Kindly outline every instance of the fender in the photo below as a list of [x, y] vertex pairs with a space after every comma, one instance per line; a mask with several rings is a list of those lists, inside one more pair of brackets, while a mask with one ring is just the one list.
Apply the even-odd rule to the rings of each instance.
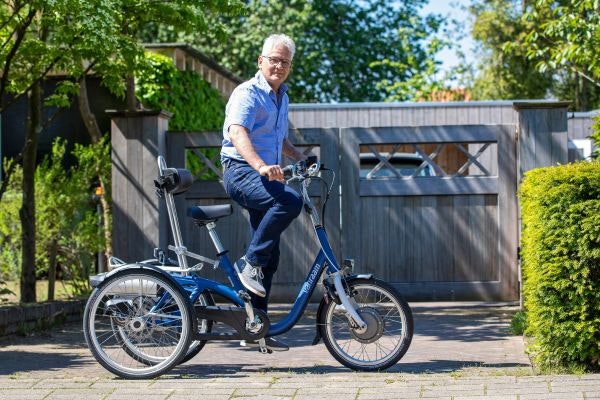
[[150, 270], [154, 271], [158, 273], [170, 282], [174, 284], [174, 286], [179, 287], [179, 285], [173, 277], [167, 272], [163, 270], [157, 266], [146, 263], [138, 262], [136, 263], [126, 264], [112, 270], [108, 272], [95, 275], [89, 277], [89, 280], [92, 287], [96, 288], [100, 286], [106, 279], [116, 275], [134, 270]]
[[[325, 306], [329, 304], [329, 302], [334, 301], [326, 290], [317, 310], [316, 317], [316, 334], [311, 345], [315, 345], [319, 343], [321, 339], [321, 335], [320, 328], [323, 324], [323, 318], [322, 313]], [[346, 277], [344, 281], [350, 282], [357, 279], [364, 279], [369, 280], [373, 279], [373, 274], [353, 274]]]

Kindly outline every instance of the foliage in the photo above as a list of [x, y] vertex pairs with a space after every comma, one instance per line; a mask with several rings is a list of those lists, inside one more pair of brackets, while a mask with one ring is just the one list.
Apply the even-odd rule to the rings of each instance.
[[479, 72], [472, 83], [473, 98], [479, 100], [504, 99], [532, 99], [545, 98], [553, 82], [552, 75], [549, 71], [543, 72], [536, 71], [535, 63], [527, 58], [526, 48], [512, 44], [520, 42], [532, 28], [531, 23], [522, 20], [521, 0], [493, 0], [476, 2], [472, 4], [469, 10], [474, 17], [472, 36], [479, 45], [480, 56], [479, 65]]
[[527, 35], [525, 44], [529, 44], [528, 55], [538, 62], [538, 66], [542, 71], [549, 68], [556, 68], [560, 66], [572, 69], [594, 81], [596, 85], [600, 85], [600, 61], [597, 56], [597, 50], [600, 46], [600, 6], [597, 0], [560, 1], [550, 0], [539, 0], [532, 3], [524, 16], [525, 20], [532, 23], [532, 31]]
[[[181, 41], [192, 44], [244, 79], [254, 75], [264, 39], [271, 33], [286, 33], [296, 41], [297, 49], [292, 72], [289, 77], [290, 97], [296, 102], [307, 102], [380, 101], [386, 98], [404, 99], [433, 83], [426, 77], [436, 65], [432, 60], [434, 55], [444, 44], [438, 40], [429, 41], [430, 37], [441, 30], [443, 19], [437, 15], [420, 16], [419, 10], [427, 0], [392, 1], [376, 0], [367, 2], [356, 0], [249, 0], [246, 14], [239, 17], [219, 17], [218, 21], [227, 27], [227, 40], [213, 34], [183, 35], [155, 24], [148, 26], [142, 35], [143, 40], [165, 42]], [[410, 85], [397, 84], [406, 81], [411, 81]]]
[[511, 334], [516, 335], [521, 335], [525, 332], [527, 324], [527, 315], [525, 311], [520, 310], [513, 315], [511, 319], [510, 326], [510, 330]]
[[[15, 2], [0, 7], [1, 35], [6, 39], [0, 49], [0, 61], [4, 68], [2, 95], [6, 92], [21, 95], [27, 92], [34, 82], [44, 78], [53, 69], [62, 71], [73, 80], [68, 79], [47, 99], [55, 106], [65, 106], [69, 104], [69, 96], [76, 92], [77, 86], [74, 82], [91, 67], [102, 78], [105, 85], [115, 93], [123, 93], [125, 87], [123, 78], [134, 71], [139, 62], [143, 62], [143, 52], [136, 35], [140, 27], [150, 22], [157, 22], [184, 32], [203, 32], [209, 29], [217, 29], [208, 19], [219, 13], [238, 14], [243, 8], [242, 3], [236, 0], [185, 0], [174, 2], [160, 2], [145, 0], [134, 2], [125, 2], [118, 0], [55, 0], [50, 3], [42, 0]], [[45, 32], [44, 39], [40, 40], [39, 32]]]
[[596, 0], [560, 1], [539, 0], [529, 3], [523, 18], [532, 28], [525, 37], [521, 44], [527, 51], [527, 56], [536, 63], [538, 69], [542, 72], [549, 70], [553, 70], [569, 76], [571, 81], [576, 83], [575, 88], [579, 95], [573, 97], [576, 103], [576, 110], [586, 110], [600, 106], [600, 61], [597, 56], [597, 50], [600, 45], [600, 5]]
[[[572, 101], [574, 110], [583, 111], [600, 106], [600, 88], [592, 84], [574, 69], [572, 65], [561, 64], [554, 62], [543, 62], [545, 52], [550, 51], [551, 44], [540, 31], [547, 25], [553, 23], [550, 1], [526, 2], [515, 0], [494, 0], [490, 1], [474, 0], [469, 9], [474, 18], [472, 35], [479, 47], [478, 73], [472, 78], [472, 91], [474, 99], [516, 99], [555, 98]], [[566, 40], [556, 42], [566, 43]]]
[[4, 303], [8, 301], [8, 298], [4, 296], [16, 295], [15, 294], [15, 293], [7, 287], [7, 283], [4, 281], [0, 279], [0, 304]]
[[[7, 280], [16, 280], [20, 274], [21, 256], [21, 227], [19, 221], [19, 210], [21, 206], [21, 200], [22, 196], [21, 192], [22, 170], [17, 164], [14, 172], [8, 180], [7, 190], [5, 195], [2, 200], [2, 205], [0, 208], [0, 279]], [[5, 170], [8, 167], [8, 161], [4, 161]]]
[[592, 134], [590, 138], [592, 139], [594, 146], [594, 148], [592, 156], [593, 159], [597, 159], [600, 158], [600, 115], [599, 115], [594, 118], [594, 122], [592, 126], [593, 133]]
[[[199, 131], [214, 130], [220, 129], [224, 121], [224, 114], [225, 102], [218, 92], [196, 73], [191, 71], [181, 71], [174, 66], [172, 60], [165, 56], [151, 53], [147, 53], [148, 67], [138, 72], [137, 77], [137, 97], [141, 100], [145, 107], [170, 111], [174, 115], [169, 122], [169, 128], [173, 130]], [[186, 167], [201, 180], [215, 180], [219, 178], [211, 171], [204, 171], [205, 164], [191, 150], [186, 153]], [[219, 149], [203, 149], [198, 150], [210, 159], [218, 158]]]
[[[110, 144], [106, 139], [99, 145], [82, 146], [77, 144], [73, 153], [77, 161], [76, 165], [66, 172], [63, 166], [66, 147], [65, 140], [57, 139], [53, 144], [51, 153], [37, 167], [35, 184], [36, 204], [36, 273], [39, 277], [47, 274], [52, 251], [57, 251], [56, 263], [60, 265], [63, 279], [71, 280], [72, 294], [77, 295], [88, 291], [87, 277], [92, 266], [96, 252], [103, 247], [104, 235], [99, 227], [95, 204], [92, 200], [92, 190], [98, 175], [94, 172], [99, 169], [110, 176]], [[13, 174], [9, 188], [0, 208], [0, 280], [15, 280], [19, 275], [21, 247], [19, 217], [21, 171], [17, 168], [17, 173]]]
[[[66, 172], [62, 166], [66, 145], [64, 140], [58, 139], [53, 144], [52, 152], [36, 169], [36, 197], [44, 200], [38, 201], [36, 218], [37, 232], [37, 276], [46, 272], [49, 267], [48, 263], [53, 247], [57, 249], [57, 263], [61, 265], [64, 278], [72, 281], [78, 294], [88, 290], [87, 278], [96, 252], [103, 247], [103, 233], [98, 224], [98, 217], [92, 197], [92, 190], [94, 186], [96, 157], [92, 157], [100, 146], [91, 145], [86, 147], [79, 145], [73, 153], [79, 163]], [[107, 143], [102, 143], [103, 148], [108, 148]], [[110, 158], [108, 165], [110, 169]]]
[[169, 128], [173, 130], [211, 130], [218, 129], [222, 126], [224, 119], [224, 102], [219, 93], [196, 73], [191, 71], [181, 71], [177, 69], [170, 58], [158, 54], [146, 53], [147, 65], [136, 74], [136, 94], [146, 108], [161, 109], [171, 112], [173, 116], [169, 122]]
[[527, 334], [533, 337], [534, 343], [530, 348], [541, 368], [570, 367], [583, 367], [597, 370], [600, 365], [600, 162], [594, 161], [533, 170], [526, 173], [520, 192], [523, 224], [522, 251], [525, 307], [527, 311]]

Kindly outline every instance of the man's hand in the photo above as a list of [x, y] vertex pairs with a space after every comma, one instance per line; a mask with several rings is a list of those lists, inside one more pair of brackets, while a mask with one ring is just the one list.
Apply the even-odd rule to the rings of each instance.
[[284, 176], [282, 168], [278, 165], [261, 165], [258, 170], [259, 174], [268, 178], [269, 181], [277, 180], [276, 181], [284, 182]]

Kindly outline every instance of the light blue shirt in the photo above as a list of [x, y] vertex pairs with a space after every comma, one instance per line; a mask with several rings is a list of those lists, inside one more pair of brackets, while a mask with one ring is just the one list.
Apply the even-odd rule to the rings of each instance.
[[231, 158], [239, 160], [245, 160], [236, 150], [229, 137], [229, 129], [232, 124], [241, 125], [248, 129], [251, 142], [258, 155], [269, 165], [279, 164], [281, 160], [283, 142], [286, 138], [288, 133], [288, 111], [289, 99], [286, 92], [288, 88], [286, 84], [281, 84], [279, 90], [279, 105], [276, 94], [266, 80], [261, 71], [258, 71], [253, 78], [239, 85], [233, 92], [228, 101], [225, 112], [225, 120], [223, 128], [223, 138], [221, 153], [221, 158]]

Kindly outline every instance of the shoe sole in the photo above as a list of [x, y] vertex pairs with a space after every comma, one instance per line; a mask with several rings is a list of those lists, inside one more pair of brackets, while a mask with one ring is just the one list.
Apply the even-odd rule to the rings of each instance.
[[[289, 347], [285, 348], [277, 347], [272, 347], [267, 345], [266, 348], [272, 351], [282, 352], [285, 351], [289, 351]], [[250, 344], [246, 342], [243, 344], [239, 344], [243, 347], [250, 348], [259, 348], [259, 347], [258, 343], [254, 344], [255, 343]]]
[[241, 273], [238, 268], [236, 264], [234, 262], [233, 266], [237, 274], [239, 279], [244, 287], [248, 290], [260, 297], [266, 297], [266, 292], [260, 292], [250, 287], [245, 283]]

